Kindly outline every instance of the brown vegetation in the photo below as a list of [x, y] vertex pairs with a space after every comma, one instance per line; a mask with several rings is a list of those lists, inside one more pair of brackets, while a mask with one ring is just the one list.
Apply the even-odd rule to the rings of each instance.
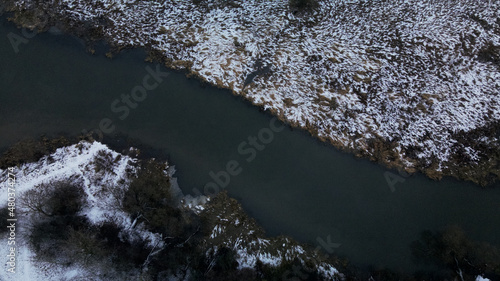
[[37, 161], [44, 156], [53, 153], [58, 148], [66, 146], [70, 144], [70, 143], [66, 138], [62, 137], [51, 139], [46, 137], [42, 137], [38, 140], [31, 139], [22, 141], [15, 144], [6, 151], [0, 158], [0, 169], [5, 169], [16, 166], [26, 163], [33, 162]]

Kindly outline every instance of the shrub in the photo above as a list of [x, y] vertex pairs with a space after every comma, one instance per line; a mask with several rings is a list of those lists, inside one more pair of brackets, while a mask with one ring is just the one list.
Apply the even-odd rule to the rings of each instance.
[[50, 139], [43, 137], [39, 140], [27, 140], [19, 142], [15, 144], [6, 151], [0, 158], [0, 169], [4, 169], [26, 163], [33, 162], [37, 161], [44, 156], [54, 152], [58, 148], [66, 146], [70, 144], [70, 143], [66, 138], [62, 137], [55, 139]]
[[296, 258], [290, 261], [283, 261], [280, 265], [276, 267], [264, 264], [258, 259], [255, 268], [256, 272], [262, 279], [267, 280], [324, 280], [319, 275], [315, 269], [303, 264], [298, 258]]
[[99, 243], [103, 250], [104, 251], [96, 251], [102, 254], [102, 259], [109, 258], [115, 268], [124, 271], [129, 270], [132, 268], [139, 268], [144, 263], [151, 251], [151, 247], [147, 246], [146, 241], [141, 240], [132, 242], [120, 239], [120, 232], [123, 230], [114, 223], [110, 222], [106, 222], [97, 229], [94, 234], [94, 240]]
[[7, 226], [9, 225], [7, 219], [9, 219], [9, 213], [8, 206], [4, 206], [6, 207], [0, 209], [0, 234], [3, 233], [7, 232], [8, 230]]
[[213, 268], [215, 272], [222, 272], [235, 270], [238, 266], [238, 262], [236, 260], [236, 255], [235, 251], [226, 247], [225, 247], [218, 249], [215, 258], [215, 264]]
[[291, 9], [294, 13], [301, 12], [305, 11], [305, 12], [314, 10], [315, 9], [320, 6], [319, 5], [319, 1], [317, 0], [289, 0], [289, 5]]
[[137, 219], [140, 222], [145, 222], [149, 229], [155, 232], [159, 232], [171, 235], [176, 233], [171, 233], [167, 227], [168, 219], [178, 220], [181, 216], [180, 211], [174, 208], [170, 188], [170, 178], [164, 174], [164, 165], [156, 163], [148, 163], [139, 173], [137, 177], [131, 183], [125, 194], [123, 201], [123, 207], [125, 211], [132, 215], [133, 219]]
[[500, 249], [485, 243], [480, 243], [470, 240], [462, 229], [456, 226], [450, 226], [441, 232], [433, 233], [429, 231], [423, 232], [420, 240], [413, 242], [411, 246], [413, 254], [417, 259], [429, 263], [433, 263], [443, 268], [447, 268], [450, 277], [455, 273], [461, 271], [466, 276], [472, 278], [480, 274], [488, 274], [496, 279], [500, 277]]
[[108, 254], [109, 254], [110, 250], [104, 247], [105, 241], [101, 240], [97, 238], [98, 233], [91, 227], [86, 228], [77, 230], [71, 227], [67, 231], [67, 237], [63, 243], [62, 253], [66, 252], [66, 254], [70, 259], [72, 261], [81, 263], [85, 265], [89, 265], [94, 262], [98, 262], [105, 259]]
[[83, 191], [82, 187], [68, 181], [59, 181], [55, 182], [44, 183], [33, 188], [23, 194], [21, 203], [28, 209], [46, 217], [63, 216], [74, 216], [80, 211], [83, 204]]
[[71, 263], [73, 259], [74, 254], [66, 242], [75, 238], [75, 231], [83, 231], [89, 228], [89, 223], [86, 217], [77, 215], [83, 204], [83, 191], [82, 187], [69, 181], [55, 181], [41, 184], [28, 191], [23, 194], [21, 204], [28, 209], [36, 213], [40, 218], [32, 227], [30, 235], [30, 241], [31, 245], [40, 258], [51, 261], [62, 263]]
[[[71, 218], [64, 216], [53, 216], [46, 220], [41, 221], [33, 226], [30, 236], [30, 244], [40, 260], [67, 265], [75, 263], [87, 266], [91, 266], [98, 265], [106, 267], [112, 266], [113, 268], [124, 272], [140, 268], [152, 250], [147, 246], [145, 241], [138, 241], [134, 242], [122, 241], [119, 236], [121, 230], [116, 224], [108, 222], [99, 227], [91, 225], [85, 216], [75, 216]], [[112, 270], [110, 267], [104, 270]]]
[[77, 216], [72, 218], [64, 217], [53, 217], [48, 220], [43, 220], [32, 226], [32, 229], [29, 238], [30, 243], [38, 257], [38, 258], [52, 262], [65, 263], [69, 263], [74, 262], [73, 258], [74, 254], [66, 242], [70, 237], [72, 231], [80, 231], [88, 228], [89, 224], [86, 218], [82, 216]]
[[492, 42], [488, 42], [485, 47], [478, 52], [478, 59], [483, 62], [490, 62], [497, 66], [500, 70], [500, 46], [495, 46]]
[[113, 170], [112, 168], [114, 164], [115, 159], [110, 152], [106, 152], [105, 150], [100, 150], [94, 158], [93, 160], [94, 170], [96, 173], [103, 172], [111, 173]]

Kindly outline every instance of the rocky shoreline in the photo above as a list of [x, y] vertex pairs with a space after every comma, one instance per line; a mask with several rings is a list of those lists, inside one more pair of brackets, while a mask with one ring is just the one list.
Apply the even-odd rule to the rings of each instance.
[[181, 1], [176, 3], [168, 1], [103, 1], [87, 2], [74, 0], [52, 2], [36, 1], [4, 1], [11, 20], [20, 26], [45, 31], [54, 26], [87, 40], [91, 51], [92, 42], [104, 39], [111, 48], [110, 56], [127, 48], [146, 48], [150, 55], [147, 59], [161, 61], [169, 68], [180, 70], [218, 87], [228, 89], [271, 113], [292, 126], [307, 130], [314, 136], [341, 149], [408, 173], [422, 172], [435, 180], [448, 175], [485, 186], [500, 178], [500, 63], [500, 21], [497, 14], [499, 2], [487, 4], [476, 1], [443, 2], [425, 1], [401, 1], [391, 5], [359, 2], [348, 4], [343, 1], [322, 2], [316, 11], [295, 15], [285, 2], [260, 3], [237, 1]]

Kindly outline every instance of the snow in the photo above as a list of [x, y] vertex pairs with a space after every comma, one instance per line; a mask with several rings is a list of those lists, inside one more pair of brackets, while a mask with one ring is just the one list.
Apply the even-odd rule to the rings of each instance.
[[180, 200], [181, 204], [183, 207], [191, 210], [198, 214], [204, 210], [205, 208], [205, 204], [210, 201], [210, 198], [206, 196], [202, 195], [201, 195], [194, 197], [190, 195], [186, 195]]
[[[97, 224], [107, 221], [114, 221], [120, 228], [129, 230], [124, 237], [131, 240], [138, 239], [148, 241], [150, 246], [157, 245], [161, 248], [163, 241], [158, 234], [147, 231], [140, 225], [134, 227], [129, 215], [120, 209], [117, 202], [121, 202], [121, 198], [116, 198], [117, 190], [126, 188], [130, 179], [128, 173], [134, 173], [136, 168], [132, 165], [138, 160], [117, 153], [99, 142], [82, 142], [74, 145], [57, 149], [53, 154], [44, 157], [37, 162], [25, 164], [15, 169], [16, 181], [15, 185], [16, 193], [16, 215], [18, 219], [16, 230], [17, 269], [14, 275], [6, 271], [7, 267], [0, 271], [0, 280], [60, 280], [63, 275], [65, 280], [74, 279], [75, 276], [89, 276], [89, 269], [84, 269], [74, 265], [68, 267], [36, 261], [34, 254], [29, 247], [26, 235], [30, 221], [37, 219], [19, 202], [23, 196], [23, 193], [43, 183], [61, 180], [71, 179], [75, 182], [82, 182], [87, 199], [81, 214], [86, 216], [92, 224]], [[7, 203], [7, 170], [0, 170], [0, 207], [4, 207]], [[95, 171], [95, 159], [104, 155], [110, 155], [112, 159], [117, 160], [104, 171]], [[0, 253], [8, 253], [8, 243], [0, 243]], [[3, 235], [0, 239], [7, 242], [7, 237]], [[118, 184], [121, 179], [124, 183]], [[109, 188], [114, 186], [115, 190]]]
[[274, 256], [268, 253], [258, 253], [257, 255], [253, 254], [249, 254], [248, 252], [243, 249], [238, 249], [237, 254], [238, 254], [238, 258], [237, 260], [239, 264], [239, 268], [254, 268], [256, 264], [257, 260], [260, 260], [262, 263], [273, 266], [278, 266], [282, 263], [282, 258], [278, 256]]
[[[227, 206], [227, 208], [218, 215], [210, 236], [206, 241], [208, 248], [215, 252], [222, 247], [226, 247], [232, 249], [236, 252], [236, 259], [239, 269], [248, 268], [255, 268], [258, 261], [270, 266], [275, 267], [280, 265], [286, 261], [292, 261], [297, 257], [304, 265], [306, 260], [313, 259], [316, 253], [308, 251], [288, 238], [284, 237], [265, 238], [259, 230], [247, 219], [234, 217], [243, 215], [237, 210], [231, 208], [231, 206]], [[317, 263], [315, 270], [327, 280], [338, 280], [341, 275], [336, 268], [330, 264], [314, 260], [313, 264]]]

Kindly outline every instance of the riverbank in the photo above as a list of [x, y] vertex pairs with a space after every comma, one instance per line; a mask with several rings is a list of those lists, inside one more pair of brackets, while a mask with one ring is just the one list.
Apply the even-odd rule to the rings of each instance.
[[163, 61], [170, 68], [183, 70], [211, 84], [228, 89], [277, 116], [290, 125], [306, 129], [314, 136], [346, 151], [410, 173], [421, 171], [435, 180], [448, 175], [486, 185], [498, 179], [500, 154], [498, 140], [500, 112], [499, 89], [500, 76], [498, 66], [499, 27], [494, 14], [500, 4], [468, 1], [428, 3], [407, 1], [390, 5], [382, 3], [367, 3], [321, 2], [319, 8], [310, 14], [294, 15], [285, 2], [253, 3], [236, 1], [224, 2], [214, 1], [199, 3], [184, 1], [175, 3], [144, 1], [134, 3], [66, 1], [54, 3], [42, 3], [27, 1], [7, 1], [17, 24], [42, 31], [55, 26], [91, 41], [105, 39], [115, 53], [126, 48], [144, 47], [150, 50], [150, 59]]
[[[90, 280], [118, 280], [126, 279], [157, 280], [158, 276], [188, 280], [234, 280], [268, 280], [273, 277], [282, 280], [374, 280], [380, 281], [399, 280], [447, 280], [461, 276], [468, 280], [483, 280], [480, 275], [496, 280], [500, 273], [500, 254], [497, 248], [487, 243], [479, 243], [468, 238], [463, 230], [455, 226], [436, 233], [425, 231], [411, 246], [415, 260], [436, 265], [435, 270], [404, 273], [378, 268], [360, 269], [346, 261], [325, 253], [330, 251], [328, 247], [338, 247], [328, 239], [322, 243], [324, 249], [313, 249], [310, 245], [300, 244], [288, 236], [269, 237], [253, 218], [247, 215], [240, 203], [223, 192], [212, 196], [184, 196], [177, 185], [174, 167], [168, 162], [149, 159], [139, 149], [124, 146], [121, 154], [105, 145], [82, 136], [79, 141], [64, 138], [32, 140], [16, 144], [0, 157], [0, 202], [14, 202], [16, 228], [0, 231], [0, 238], [14, 232], [18, 247], [13, 247], [14, 257], [10, 258], [15, 270], [0, 271], [0, 275], [8, 279], [13, 275], [24, 280], [54, 280], [83, 276]], [[10, 205], [0, 204], [0, 216], [6, 219]], [[16, 201], [8, 200], [8, 186], [14, 190]], [[151, 205], [156, 208], [141, 208], [134, 198]], [[0, 251], [9, 252], [5, 242]]]
[[[208, 198], [204, 196], [198, 197], [184, 196], [177, 187], [172, 168], [168, 163], [158, 162], [151, 159], [140, 160], [134, 157], [139, 153], [137, 149], [127, 149], [125, 154], [117, 153], [101, 143], [84, 140], [74, 144], [52, 149], [53, 145], [59, 146], [63, 138], [52, 141], [44, 139], [23, 144], [29, 154], [29, 149], [38, 151], [28, 158], [14, 147], [0, 158], [2, 165], [8, 162], [7, 168], [0, 168], [0, 179], [2, 195], [1, 214], [4, 220], [8, 218], [7, 207], [7, 182], [15, 194], [16, 204], [8, 206], [15, 211], [16, 224], [15, 235], [18, 243], [13, 245], [13, 271], [1, 271], [0, 275], [10, 280], [13, 275], [25, 280], [57, 280], [85, 275], [89, 280], [122, 280], [129, 279], [156, 280], [163, 278], [183, 280], [233, 280], [255, 280], [261, 278], [294, 278], [298, 276], [308, 276], [317, 280], [343, 280], [343, 276], [323, 254], [284, 236], [268, 238], [254, 220], [246, 215], [239, 203], [224, 193]], [[0, 236], [7, 239], [8, 232], [2, 231]], [[6, 242], [0, 250], [8, 251]]]

